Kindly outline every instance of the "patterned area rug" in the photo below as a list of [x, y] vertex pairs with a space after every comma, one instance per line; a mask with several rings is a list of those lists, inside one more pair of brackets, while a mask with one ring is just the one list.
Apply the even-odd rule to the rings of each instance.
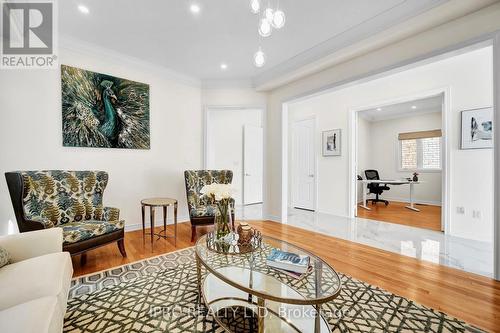
[[[198, 302], [194, 248], [182, 250], [75, 279], [72, 283], [64, 326], [64, 332], [223, 332], [202, 304]], [[461, 321], [416, 303], [340, 273], [343, 285], [342, 292], [335, 300], [322, 306], [323, 313], [335, 314], [327, 317], [332, 332], [481, 332]]]

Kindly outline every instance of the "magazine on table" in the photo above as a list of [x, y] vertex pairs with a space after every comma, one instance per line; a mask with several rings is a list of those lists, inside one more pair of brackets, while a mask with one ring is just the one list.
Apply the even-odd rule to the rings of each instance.
[[270, 254], [268, 256], [266, 262], [268, 266], [282, 270], [303, 274], [307, 272], [309, 267], [310, 261], [310, 257], [308, 256], [282, 251], [278, 249], [272, 249]]
[[274, 269], [285, 274], [286, 275], [295, 279], [299, 280], [308, 275], [313, 269], [312, 265], [309, 265], [308, 269], [307, 269], [306, 273], [299, 273], [281, 269], [276, 268], [272, 268]]

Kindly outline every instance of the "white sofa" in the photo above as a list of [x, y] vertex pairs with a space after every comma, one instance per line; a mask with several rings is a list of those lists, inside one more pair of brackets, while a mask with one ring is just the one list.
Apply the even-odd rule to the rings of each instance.
[[0, 237], [0, 246], [6, 249], [11, 254], [11, 263], [0, 268], [0, 332], [19, 333], [30, 333], [61, 332], [63, 327], [63, 321], [66, 310], [68, 294], [71, 282], [73, 271], [71, 259], [68, 252], [62, 252], [63, 237], [61, 228], [48, 229]]

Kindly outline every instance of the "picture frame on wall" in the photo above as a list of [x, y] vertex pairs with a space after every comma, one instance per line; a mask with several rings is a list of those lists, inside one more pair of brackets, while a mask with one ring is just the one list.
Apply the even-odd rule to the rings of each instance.
[[322, 136], [322, 148], [323, 156], [341, 156], [341, 129], [331, 129], [333, 130], [323, 131]]
[[150, 88], [148, 84], [138, 82], [114, 76], [65, 65], [61, 65], [62, 123], [63, 147], [113, 148], [132, 149], [150, 149]]
[[486, 108], [468, 110], [461, 111], [461, 149], [489, 149], [493, 148], [493, 107], [488, 107]]

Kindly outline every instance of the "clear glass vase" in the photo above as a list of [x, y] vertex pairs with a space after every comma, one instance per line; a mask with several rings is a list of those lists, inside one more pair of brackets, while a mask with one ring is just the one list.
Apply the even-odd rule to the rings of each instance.
[[217, 206], [218, 207], [215, 213], [214, 230], [215, 240], [220, 242], [225, 240], [227, 235], [229, 235], [231, 231], [232, 219], [231, 211], [229, 203], [218, 203]]

